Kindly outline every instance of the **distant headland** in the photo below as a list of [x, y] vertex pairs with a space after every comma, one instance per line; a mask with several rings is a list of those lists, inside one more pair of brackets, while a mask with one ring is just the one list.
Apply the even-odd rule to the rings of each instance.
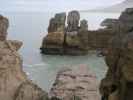
[[88, 10], [83, 10], [80, 12], [89, 12], [87, 11], [92, 12], [121, 12], [125, 10], [126, 8], [130, 8], [133, 7], [133, 0], [126, 0], [121, 3], [115, 5], [109, 6], [111, 7], [99, 8]]

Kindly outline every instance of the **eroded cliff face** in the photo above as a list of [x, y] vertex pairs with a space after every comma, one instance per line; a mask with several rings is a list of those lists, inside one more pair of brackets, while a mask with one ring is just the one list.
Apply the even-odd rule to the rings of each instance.
[[[103, 98], [103, 100], [132, 100], [133, 96], [132, 97], [133, 89], [133, 52], [133, 24], [131, 20], [133, 20], [131, 16], [132, 16], [133, 12], [133, 8], [129, 8], [131, 9], [126, 9], [125, 12], [123, 12], [119, 19], [121, 23], [123, 23], [124, 24], [119, 24], [120, 33], [113, 37], [108, 46], [108, 50], [107, 48], [108, 53], [106, 55], [105, 60], [108, 66], [108, 70], [106, 75], [104, 79], [101, 81], [100, 90], [101, 94]], [[125, 27], [122, 26], [125, 25]]]
[[88, 66], [80, 65], [82, 66], [77, 66], [72, 68], [62, 69], [62, 70], [58, 72], [55, 82], [53, 85], [53, 86], [50, 92], [51, 100], [100, 100], [100, 97], [98, 89], [98, 83], [96, 77], [87, 67]]
[[19, 50], [22, 45], [22, 42], [14, 40], [6, 40], [7, 34], [8, 25], [9, 25], [8, 19], [2, 16], [0, 16], [0, 99], [3, 100], [47, 100], [47, 93], [45, 92], [40, 88], [36, 85], [32, 83], [33, 82], [29, 80], [26, 75], [22, 68], [22, 63], [23, 63], [21, 58], [17, 51]]

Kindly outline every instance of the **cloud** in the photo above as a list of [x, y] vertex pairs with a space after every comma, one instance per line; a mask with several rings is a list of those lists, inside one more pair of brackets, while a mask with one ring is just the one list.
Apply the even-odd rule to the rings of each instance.
[[121, 2], [123, 0], [11, 0], [13, 1], [9, 0], [0, 0], [3, 3], [1, 4], [0, 5], [0, 10], [5, 11], [35, 11], [39, 12], [50, 11], [64, 11], [74, 9], [83, 10], [88, 9], [92, 9], [97, 7], [106, 6], [113, 5], [113, 4]]

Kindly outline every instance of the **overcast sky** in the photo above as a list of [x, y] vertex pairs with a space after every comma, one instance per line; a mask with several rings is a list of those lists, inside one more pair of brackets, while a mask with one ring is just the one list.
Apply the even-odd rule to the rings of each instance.
[[38, 11], [42, 12], [47, 11], [64, 11], [73, 9], [84, 10], [96, 8], [100, 7], [104, 7], [116, 4], [121, 2], [125, 0], [0, 0], [1, 4], [0, 2], [0, 11]]

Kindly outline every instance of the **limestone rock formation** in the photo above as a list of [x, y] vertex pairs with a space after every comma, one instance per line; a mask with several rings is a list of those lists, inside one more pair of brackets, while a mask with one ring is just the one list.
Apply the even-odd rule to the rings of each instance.
[[49, 33], [56, 32], [60, 32], [64, 31], [65, 27], [66, 15], [66, 13], [58, 13], [58, 15], [57, 13], [53, 19], [52, 17], [49, 23], [48, 32]]
[[68, 32], [77, 31], [79, 27], [79, 25], [80, 15], [78, 11], [72, 11], [68, 13], [67, 21], [68, 27], [67, 25], [67, 30]]
[[3, 34], [1, 35], [0, 36], [0, 99], [3, 100], [47, 100], [46, 98], [48, 97], [46, 91], [45, 93], [42, 89], [35, 85], [29, 80], [28, 79], [25, 73], [22, 68], [22, 60], [20, 56], [17, 51], [19, 50], [22, 45], [22, 42], [18, 41], [10, 40], [6, 40], [8, 24], [8, 20], [5, 18], [1, 16], [0, 19], [0, 34]]
[[45, 37], [44, 37], [41, 49], [42, 53], [51, 54], [63, 54], [63, 50], [64, 38], [64, 33], [62, 32], [54, 32], [52, 33], [47, 33], [49, 34]]
[[[133, 20], [132, 16], [133, 12], [132, 13], [132, 8], [128, 9], [124, 12], [123, 12], [119, 20], [122, 21], [120, 22], [125, 24], [121, 24], [120, 23], [120, 32], [122, 32], [118, 34], [114, 37], [112, 39], [110, 42], [105, 59], [106, 62], [108, 66], [108, 70], [106, 75], [104, 79], [101, 82], [100, 89], [101, 95], [102, 93], [103, 100], [132, 100], [133, 96], [132, 97], [133, 87], [133, 67], [132, 69], [133, 63], [133, 27], [132, 20]], [[125, 29], [123, 31], [123, 25], [125, 25]], [[122, 28], [121, 26], [122, 25]]]
[[80, 29], [86, 31], [88, 31], [88, 24], [87, 20], [83, 19], [85, 20], [81, 20], [80, 23]]
[[104, 20], [101, 24], [101, 26], [106, 27], [108, 29], [115, 29], [117, 24], [119, 23], [119, 20], [117, 19], [112, 19], [108, 18]]
[[0, 16], [0, 40], [5, 40], [7, 35], [7, 30], [9, 26], [9, 24], [8, 19], [4, 17], [1, 15]]
[[100, 100], [100, 98], [98, 90], [98, 86], [96, 77], [86, 66], [82, 65], [81, 66], [77, 66], [74, 68], [67, 68], [60, 71], [59, 72], [56, 78], [56, 79], [55, 83], [54, 83], [50, 93], [51, 98], [55, 98], [60, 100]]
[[86, 20], [82, 20], [80, 25], [79, 27], [80, 16], [78, 11], [72, 11], [68, 13], [67, 22], [67, 28], [65, 28], [66, 14], [64, 13], [56, 14], [55, 17], [50, 20], [50, 24], [48, 30], [48, 35], [45, 37], [44, 37], [41, 48], [41, 52], [45, 54], [56, 54], [77, 55], [84, 55], [88, 53], [88, 46], [86, 41], [88, 36], [87, 37], [88, 24]]
[[130, 30], [133, 26], [133, 17], [132, 19], [133, 15], [133, 8], [127, 8], [121, 15], [119, 18], [120, 22], [124, 23], [124, 29], [126, 29], [127, 31], [131, 31]]

